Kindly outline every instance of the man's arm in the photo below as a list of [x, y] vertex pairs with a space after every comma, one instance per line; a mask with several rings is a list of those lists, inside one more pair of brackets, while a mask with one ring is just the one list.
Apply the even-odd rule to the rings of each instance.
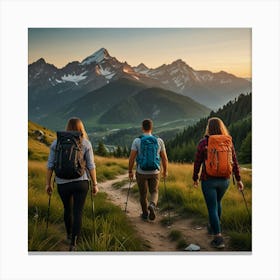
[[166, 155], [166, 150], [162, 150], [160, 153], [161, 158], [162, 162], [163, 170], [162, 174], [163, 178], [166, 178], [167, 176], [168, 160], [167, 153]]

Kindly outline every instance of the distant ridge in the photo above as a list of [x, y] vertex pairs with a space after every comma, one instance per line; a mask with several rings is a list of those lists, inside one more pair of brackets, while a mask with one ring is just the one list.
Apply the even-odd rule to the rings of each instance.
[[209, 113], [210, 109], [200, 104], [189, 98], [161, 88], [148, 88], [142, 83], [128, 79], [122, 78], [101, 88], [89, 93], [70, 104], [63, 107], [53, 115], [42, 120], [45, 125], [54, 128], [65, 123], [67, 119], [74, 115], [83, 119], [85, 123], [91, 127], [117, 124], [134, 125], [138, 125], [143, 118], [152, 118], [158, 123], [180, 119], [196, 119]]
[[148, 68], [143, 62], [135, 67], [126, 62], [122, 62], [110, 55], [107, 49], [103, 47], [87, 57], [80, 62], [78, 61], [69, 62], [65, 67], [60, 68], [48, 63], [42, 58], [28, 66], [28, 110], [29, 118], [38, 122], [60, 110], [64, 106], [69, 105], [75, 101], [89, 93], [101, 88], [113, 82], [123, 78], [141, 83], [147, 88], [152, 87], [171, 91], [191, 98], [209, 108], [216, 109], [236, 97], [241, 93], [251, 92], [251, 82], [247, 80], [222, 71], [215, 73], [208, 71], [195, 70], [180, 58], [168, 65], [164, 64], [154, 69]]

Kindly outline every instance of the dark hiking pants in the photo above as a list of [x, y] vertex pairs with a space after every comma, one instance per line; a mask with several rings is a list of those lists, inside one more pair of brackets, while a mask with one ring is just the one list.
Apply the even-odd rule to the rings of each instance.
[[60, 196], [64, 206], [64, 221], [68, 237], [71, 236], [71, 245], [75, 245], [76, 241], [79, 236], [81, 231], [82, 221], [82, 214], [87, 194], [89, 187], [89, 183], [86, 179], [82, 181], [76, 181], [63, 184], [58, 184], [58, 192]]

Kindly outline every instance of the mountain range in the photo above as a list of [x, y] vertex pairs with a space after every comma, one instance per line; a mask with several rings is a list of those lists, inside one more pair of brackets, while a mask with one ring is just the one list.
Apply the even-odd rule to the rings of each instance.
[[28, 65], [28, 93], [29, 119], [48, 125], [64, 121], [67, 117], [75, 115], [100, 124], [127, 123], [127, 119], [137, 121], [145, 116], [157, 118], [160, 122], [182, 118], [195, 118], [207, 115], [211, 109], [218, 108], [241, 93], [251, 91], [251, 82], [246, 79], [240, 78], [223, 71], [216, 73], [208, 71], [199, 71], [195, 70], [183, 61], [179, 59], [167, 65], [165, 64], [153, 70], [142, 63], [134, 67], [125, 62], [121, 62], [116, 58], [111, 56], [104, 47], [81, 61], [70, 62], [65, 67], [60, 68], [48, 63], [42, 58], [33, 63]]

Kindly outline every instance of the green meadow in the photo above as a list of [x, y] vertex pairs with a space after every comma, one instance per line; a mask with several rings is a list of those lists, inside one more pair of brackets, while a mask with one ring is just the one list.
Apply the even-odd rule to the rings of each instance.
[[[46, 162], [50, 144], [55, 137], [54, 133], [46, 129], [44, 130], [45, 136], [44, 141], [38, 141], [32, 131], [39, 129], [29, 121], [28, 153], [29, 157], [28, 170], [28, 247], [29, 251], [68, 251], [68, 246], [65, 242], [66, 237], [63, 220], [63, 206], [56, 189], [51, 198], [49, 221], [47, 230], [48, 197], [45, 191], [45, 184]], [[78, 251], [143, 251], [147, 250], [146, 244], [138, 235], [133, 225], [127, 218], [123, 210], [111, 203], [108, 199], [106, 193], [100, 192], [94, 199], [94, 212], [90, 195], [88, 194], [84, 210], [82, 232], [81, 239], [78, 246]], [[207, 225], [207, 211], [200, 187], [196, 190], [192, 185], [192, 164], [186, 164], [170, 163], [166, 183], [166, 188], [161, 180], [160, 185], [159, 208], [163, 211], [168, 211], [168, 204], [172, 213], [176, 213], [176, 218], [185, 219], [189, 218]], [[252, 183], [252, 175], [251, 166], [246, 166], [241, 172], [242, 180], [245, 186], [244, 194], [249, 207], [250, 215], [248, 215], [242, 195], [232, 181], [222, 203], [223, 210], [221, 220], [223, 232], [230, 237], [230, 251], [252, 251], [251, 229]], [[96, 156], [95, 160], [97, 168], [97, 178], [99, 182], [116, 178], [116, 176], [127, 172], [128, 159], [100, 157]], [[137, 195], [137, 186], [135, 185], [130, 195]]]
[[[109, 202], [105, 193], [100, 192], [96, 197], [93, 197], [93, 204], [89, 192], [84, 209], [81, 239], [78, 246], [78, 251], [143, 251], [145, 245], [138, 235], [133, 226], [128, 220], [123, 210]], [[56, 189], [51, 197], [48, 230], [47, 226], [48, 197], [44, 190], [46, 165], [45, 161], [29, 161], [29, 172], [28, 207], [28, 245], [29, 251], [63, 251], [68, 249], [66, 242], [65, 244], [66, 236], [63, 221], [63, 206]], [[126, 169], [125, 161], [120, 160], [118, 165], [114, 159], [100, 159], [101, 165], [97, 157], [96, 163], [99, 167], [98, 178], [99, 182], [113, 178], [117, 175], [123, 173]]]
[[[88, 195], [84, 211], [83, 222], [82, 238], [78, 249], [82, 251], [140, 251], [145, 250], [145, 245], [137, 234], [132, 225], [127, 219], [123, 210], [109, 202], [106, 197], [106, 193], [100, 193], [94, 198], [94, 220], [93, 218], [92, 205], [90, 195]], [[63, 206], [58, 195], [56, 189], [52, 195], [48, 230], [46, 233], [46, 221], [48, 205], [48, 197], [45, 192], [44, 188], [45, 184], [45, 162], [33, 161], [29, 161], [29, 189], [28, 193], [29, 225], [29, 251], [60, 251], [63, 246], [65, 238], [63, 222]], [[166, 190], [162, 181], [160, 183], [160, 190], [159, 207], [164, 211], [168, 210], [168, 203], [172, 213], [176, 212], [177, 216], [183, 219], [191, 218], [207, 224], [207, 211], [200, 187], [196, 190], [192, 185], [192, 165], [188, 164], [169, 164], [169, 175], [166, 181]], [[247, 212], [242, 195], [232, 181], [222, 203], [223, 211], [221, 220], [223, 232], [230, 237], [230, 248], [235, 251], [251, 251], [251, 220]], [[99, 182], [113, 178], [117, 175], [126, 172], [127, 159], [122, 159], [102, 158], [96, 157], [97, 171]], [[251, 171], [246, 169], [242, 172], [242, 176], [245, 187], [244, 193], [251, 213]], [[130, 194], [137, 193], [137, 186], [135, 186]]]
[[[66, 236], [63, 219], [63, 205], [55, 188], [50, 201], [50, 209], [48, 226], [47, 230], [47, 218], [49, 198], [45, 191], [46, 162], [48, 157], [49, 150], [49, 146], [55, 138], [55, 133], [32, 122], [28, 122], [28, 156], [29, 160], [28, 165], [28, 247], [29, 251], [68, 251], [68, 244], [66, 244]], [[90, 192], [88, 194], [83, 215], [83, 223], [81, 237], [78, 248], [79, 251], [144, 251], [145, 245], [126, 216], [122, 209], [112, 204], [107, 198], [106, 193], [100, 193], [91, 200]], [[127, 160], [121, 159], [95, 157], [97, 168], [97, 180], [101, 182], [115, 178], [118, 175], [125, 173], [127, 169]], [[44, 133], [43, 139], [38, 139], [38, 130]]]
[[[168, 209], [170, 213], [171, 224], [175, 219], [187, 219], [191, 218], [195, 224], [199, 224], [207, 226], [208, 222], [208, 217], [207, 208], [202, 194], [201, 185], [197, 188], [194, 188], [192, 179], [193, 165], [191, 164], [169, 163], [168, 176], [165, 183], [161, 179], [159, 186], [159, 210], [165, 213], [165, 217], [160, 221], [164, 226], [169, 222]], [[222, 214], [221, 221], [223, 233], [230, 237], [229, 246], [230, 250], [235, 251], [252, 251], [252, 233], [251, 229], [252, 203], [252, 176], [251, 165], [245, 165], [241, 170], [242, 180], [245, 186], [244, 193], [249, 211], [249, 215], [246, 207], [242, 194], [238, 189], [231, 177], [230, 185], [222, 201]], [[137, 198], [139, 197], [137, 185], [135, 182], [130, 193]], [[114, 184], [114, 188], [119, 188], [128, 182], [125, 180]]]
[[[231, 179], [230, 185], [222, 201], [222, 213], [221, 222], [223, 232], [230, 237], [230, 246], [232, 250], [243, 251], [251, 251], [251, 217], [252, 195], [252, 171], [247, 169], [241, 169], [242, 180], [245, 186], [244, 193], [246, 199], [250, 214], [249, 216], [241, 193]], [[195, 218], [200, 220], [206, 224], [208, 223], [208, 217], [206, 205], [202, 193], [201, 187], [197, 188], [194, 188], [192, 179], [193, 165], [189, 164], [173, 164], [175, 163], [169, 165], [169, 175], [166, 181], [166, 190], [167, 196], [164, 194], [165, 190], [163, 182], [160, 185], [162, 195], [160, 202], [167, 207], [168, 201], [171, 208], [181, 216], [187, 218]]]

